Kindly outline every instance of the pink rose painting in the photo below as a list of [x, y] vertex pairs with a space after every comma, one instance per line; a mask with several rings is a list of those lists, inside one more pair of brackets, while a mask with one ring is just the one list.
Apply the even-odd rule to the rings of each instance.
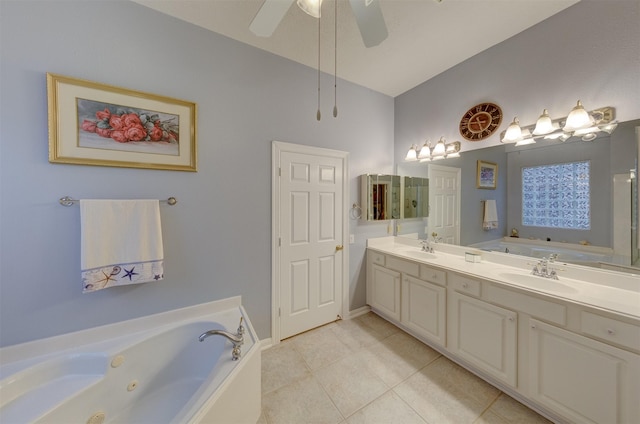
[[77, 99], [77, 104], [79, 128], [79, 147], [93, 148], [173, 155], [179, 155], [179, 116], [171, 114], [145, 110], [82, 99]]

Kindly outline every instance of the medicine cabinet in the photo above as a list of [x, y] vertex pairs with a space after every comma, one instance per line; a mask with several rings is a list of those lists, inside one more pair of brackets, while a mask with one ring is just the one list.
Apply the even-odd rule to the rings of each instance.
[[428, 179], [417, 177], [403, 177], [395, 175], [375, 174], [360, 175], [361, 183], [362, 219], [367, 221], [427, 217], [429, 208], [428, 203]]
[[361, 175], [361, 193], [363, 213], [362, 214], [362, 219], [367, 220], [379, 220], [400, 219], [400, 194], [401, 177], [396, 175], [372, 174]]

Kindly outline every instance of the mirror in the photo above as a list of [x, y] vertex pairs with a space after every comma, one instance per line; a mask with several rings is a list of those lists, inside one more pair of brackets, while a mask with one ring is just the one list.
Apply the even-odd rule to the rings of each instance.
[[403, 189], [402, 204], [403, 202], [402, 218], [415, 218], [428, 217], [429, 213], [429, 178], [404, 176], [406, 177], [402, 177], [403, 185], [402, 184]]
[[399, 176], [395, 175], [373, 174], [360, 175], [361, 181], [361, 201], [363, 211], [361, 219], [371, 221], [395, 219], [400, 219], [401, 180]]
[[[637, 165], [640, 151], [640, 119], [621, 123], [609, 138], [592, 142], [609, 145], [598, 155], [589, 154], [586, 158], [595, 162], [603, 160], [602, 173], [596, 175], [598, 185], [604, 184], [603, 188], [598, 189], [602, 196], [592, 200], [592, 214], [600, 220], [593, 225], [591, 229], [578, 235], [564, 234], [560, 235], [559, 231], [523, 226], [517, 209], [521, 202], [521, 197], [512, 180], [518, 177], [520, 162], [524, 162], [527, 155], [541, 154], [547, 150], [552, 151], [551, 144], [547, 145], [540, 144], [526, 148], [515, 149], [511, 146], [493, 146], [486, 149], [479, 149], [461, 153], [461, 158], [443, 161], [443, 165], [462, 168], [461, 230], [463, 235], [461, 239], [462, 243], [468, 245], [499, 239], [508, 235], [496, 232], [484, 232], [480, 230], [480, 213], [477, 198], [478, 191], [475, 187], [475, 162], [479, 159], [502, 163], [505, 170], [502, 176], [510, 176], [499, 184], [494, 196], [504, 196], [506, 208], [500, 215], [508, 232], [514, 227], [518, 228], [521, 239], [535, 238], [543, 240], [548, 236], [556, 241], [577, 244], [584, 240], [592, 244], [612, 248], [618, 253], [616, 231], [627, 232], [627, 238], [621, 243], [630, 259], [625, 265], [634, 273], [640, 268], [638, 244], [640, 238], [638, 205], [639, 199], [637, 183], [634, 178], [638, 171]], [[620, 213], [617, 209], [622, 202], [613, 199], [613, 182], [614, 176], [629, 174], [629, 170], [633, 170], [629, 183], [629, 213]], [[396, 174], [403, 176], [428, 176], [428, 163], [423, 163], [399, 161], [396, 165]], [[420, 238], [427, 221], [414, 225], [411, 219], [398, 222], [396, 235], [418, 234]], [[569, 149], [584, 150], [586, 142], [576, 141], [566, 143], [565, 147]], [[577, 159], [582, 153], [569, 154]], [[512, 159], [520, 156], [519, 160]], [[509, 180], [511, 184], [505, 184]]]

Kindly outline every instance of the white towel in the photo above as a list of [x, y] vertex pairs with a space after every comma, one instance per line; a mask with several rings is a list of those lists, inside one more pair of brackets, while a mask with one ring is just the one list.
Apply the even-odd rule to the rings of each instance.
[[483, 227], [484, 230], [489, 230], [498, 228], [498, 219], [496, 201], [492, 199], [490, 200], [484, 200]]
[[81, 268], [84, 293], [119, 285], [136, 284], [163, 279], [163, 248], [159, 204], [159, 200], [80, 200], [81, 224]]

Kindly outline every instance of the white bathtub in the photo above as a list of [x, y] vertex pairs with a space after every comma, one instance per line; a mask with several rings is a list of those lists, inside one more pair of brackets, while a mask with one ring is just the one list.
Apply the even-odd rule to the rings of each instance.
[[618, 261], [614, 258], [613, 249], [604, 247], [558, 242], [549, 242], [541, 240], [533, 240], [508, 237], [504, 238], [470, 245], [472, 247], [488, 251], [505, 252], [518, 255], [522, 255], [537, 258], [549, 257], [552, 254], [556, 254], [558, 262], [567, 262], [576, 264], [596, 266], [600, 263], [615, 263]]
[[[256, 423], [260, 414], [260, 390], [261, 378], [259, 341], [237, 297], [83, 331], [0, 349], [0, 423], [128, 423]], [[199, 343], [198, 336], [207, 330], [222, 329], [235, 333], [242, 315], [246, 329], [241, 360], [231, 360], [232, 343], [222, 336], [212, 336]]]

